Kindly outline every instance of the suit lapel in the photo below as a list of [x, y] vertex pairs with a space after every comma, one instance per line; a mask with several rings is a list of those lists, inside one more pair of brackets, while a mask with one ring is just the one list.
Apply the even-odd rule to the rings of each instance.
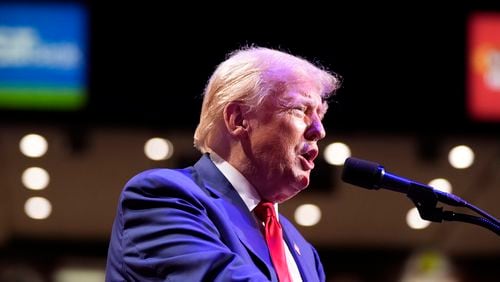
[[291, 236], [292, 233], [288, 225], [284, 223], [284, 218], [280, 215], [280, 221], [282, 224], [283, 232], [285, 241], [296, 263], [300, 273], [303, 281], [313, 281], [317, 279], [315, 275], [310, 271], [314, 271], [308, 266], [307, 261], [308, 257], [305, 258], [306, 252], [305, 246], [302, 246], [299, 241], [297, 244], [297, 240]]
[[[241, 242], [245, 245], [247, 249], [254, 253], [254, 255], [260, 259], [266, 267], [264, 271], [268, 277], [275, 276], [267, 246], [259, 228], [252, 215], [243, 201], [236, 191], [228, 181], [217, 168], [209, 158], [206, 153], [194, 166], [199, 175], [200, 179], [196, 179], [199, 186], [206, 189], [214, 195], [214, 202], [224, 211], [231, 222], [238, 224], [233, 224], [234, 230]], [[259, 233], [259, 237], [254, 235]]]

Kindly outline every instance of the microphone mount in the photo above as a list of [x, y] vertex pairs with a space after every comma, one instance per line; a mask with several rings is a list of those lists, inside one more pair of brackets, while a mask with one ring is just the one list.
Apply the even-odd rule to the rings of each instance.
[[450, 221], [459, 221], [478, 225], [486, 228], [494, 232], [498, 235], [500, 235], [500, 225], [497, 220], [483, 211], [479, 212], [479, 208], [475, 207], [464, 201], [464, 206], [472, 209], [478, 212], [489, 216], [485, 217], [472, 216], [472, 215], [443, 210], [443, 207], [437, 207], [438, 197], [434, 190], [425, 185], [421, 185], [418, 183], [412, 183], [409, 188], [406, 196], [411, 199], [419, 212], [421, 218], [429, 221], [441, 223], [443, 220]]
[[[451, 221], [459, 221], [477, 225], [486, 228], [500, 236], [500, 222], [493, 216], [453, 194], [444, 192], [434, 189], [430, 186], [410, 180], [385, 172], [384, 167], [376, 163], [349, 157], [345, 162], [342, 174], [342, 180], [351, 184], [369, 189], [377, 189], [383, 188], [406, 194], [409, 199], [414, 203], [422, 219], [434, 222]], [[452, 211], [446, 211], [441, 207], [437, 207], [438, 201], [452, 206], [465, 207], [470, 209], [483, 216], [482, 217], [461, 213], [456, 213]]]

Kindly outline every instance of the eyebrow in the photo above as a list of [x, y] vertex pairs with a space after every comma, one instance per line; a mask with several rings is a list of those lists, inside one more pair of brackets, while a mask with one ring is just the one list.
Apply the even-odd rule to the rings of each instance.
[[[326, 97], [321, 96], [321, 102], [319, 106], [320, 109], [322, 114], [324, 115], [326, 112], [328, 108], [328, 102]], [[300, 96], [304, 98], [303, 99], [307, 101], [308, 104], [312, 105], [314, 100], [312, 97], [312, 94], [308, 93], [301, 93], [302, 95]]]
[[[292, 106], [296, 104], [304, 104], [309, 107], [313, 107], [314, 105], [314, 99], [313, 99], [311, 94], [302, 92], [298, 92], [301, 94], [297, 97], [283, 97], [280, 99], [280, 103], [282, 106], [286, 106], [288, 107]], [[328, 109], [328, 100], [323, 97], [321, 97], [321, 104], [318, 105], [318, 110], [319, 108], [318, 115], [319, 115], [321, 119], [323, 119]]]

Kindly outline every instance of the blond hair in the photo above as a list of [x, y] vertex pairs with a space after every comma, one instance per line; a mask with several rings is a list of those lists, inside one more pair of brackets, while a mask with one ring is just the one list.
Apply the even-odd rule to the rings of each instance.
[[302, 58], [277, 50], [261, 47], [246, 47], [229, 54], [228, 58], [217, 67], [208, 82], [204, 92], [204, 97], [199, 122], [194, 135], [194, 146], [203, 153], [207, 152], [211, 142], [217, 142], [218, 125], [223, 123], [223, 113], [225, 106], [234, 101], [238, 101], [254, 109], [260, 105], [265, 97], [275, 92], [276, 88], [288, 82], [286, 78], [279, 75], [283, 70], [294, 73], [299, 77], [313, 81], [317, 81], [322, 97], [327, 98], [339, 87], [340, 83], [338, 76]]

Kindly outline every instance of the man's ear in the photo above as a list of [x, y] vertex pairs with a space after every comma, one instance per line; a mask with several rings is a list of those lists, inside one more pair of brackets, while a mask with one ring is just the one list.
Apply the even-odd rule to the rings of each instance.
[[241, 103], [235, 102], [230, 102], [224, 109], [223, 115], [225, 124], [228, 131], [231, 135], [235, 137], [240, 135], [244, 133], [248, 128], [248, 122], [245, 117], [245, 110], [246, 106], [242, 105]]

